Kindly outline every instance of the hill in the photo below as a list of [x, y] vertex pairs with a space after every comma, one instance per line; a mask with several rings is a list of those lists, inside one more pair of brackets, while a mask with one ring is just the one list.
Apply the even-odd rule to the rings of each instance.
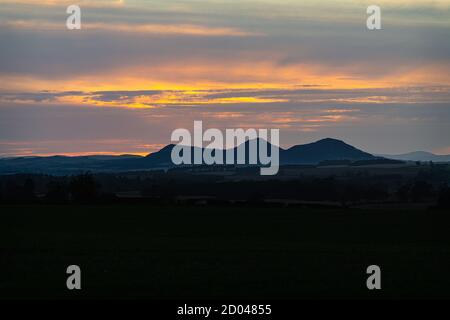
[[391, 155], [380, 155], [382, 156], [391, 159], [407, 161], [421, 161], [446, 162], [450, 162], [450, 155], [437, 155], [429, 152], [421, 151], [415, 151], [417, 152], [412, 152], [403, 154]]
[[360, 150], [340, 140], [330, 138], [326, 138], [312, 143], [294, 146], [286, 150], [280, 152], [281, 162], [283, 164], [316, 164], [323, 161], [330, 160], [349, 160], [353, 161], [364, 160], [372, 160], [378, 158], [370, 154]]
[[[140, 170], [163, 169], [169, 168], [174, 166], [171, 159], [171, 153], [174, 145], [170, 144], [158, 151], [150, 154], [144, 157], [128, 155], [116, 156], [90, 156], [70, 157], [62, 156], [40, 157], [23, 157], [0, 159], [0, 174], [27, 173], [39, 173], [61, 175], [75, 174], [87, 171], [98, 172], [119, 172]], [[381, 159], [358, 149], [342, 141], [330, 138], [326, 138], [313, 143], [301, 145], [296, 145], [288, 149], [279, 148], [281, 165], [304, 164], [317, 164], [324, 161], [347, 160], [352, 162], [356, 161]], [[245, 141], [245, 158], [248, 164], [250, 141]], [[191, 159], [193, 156], [195, 148], [191, 146]], [[238, 147], [233, 150], [235, 160]], [[226, 159], [226, 151], [222, 151], [224, 159]], [[271, 150], [270, 145], [267, 150]]]

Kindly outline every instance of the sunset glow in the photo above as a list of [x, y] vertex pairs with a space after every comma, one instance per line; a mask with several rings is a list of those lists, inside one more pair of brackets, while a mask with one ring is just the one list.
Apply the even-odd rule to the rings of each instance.
[[[348, 140], [356, 145], [369, 145], [379, 153], [402, 149], [448, 150], [447, 140], [438, 137], [449, 136], [450, 96], [450, 21], [450, 1], [382, 1], [378, 4], [383, 8], [383, 29], [376, 32], [366, 31], [365, 24], [367, 1], [322, 1], [319, 6], [315, 1], [157, 1], [151, 4], [145, 1], [79, 1], [83, 13], [81, 30], [65, 29], [66, 8], [72, 1], [0, 1], [0, 19], [2, 48], [0, 70], [0, 156], [48, 154], [113, 154], [122, 153], [145, 154], [155, 150], [149, 146], [166, 144], [172, 129], [189, 125], [196, 118], [208, 125], [222, 127], [275, 125], [281, 128], [281, 141], [284, 146], [329, 136]], [[382, 144], [372, 137], [381, 133]], [[106, 138], [116, 144], [101, 144]]]

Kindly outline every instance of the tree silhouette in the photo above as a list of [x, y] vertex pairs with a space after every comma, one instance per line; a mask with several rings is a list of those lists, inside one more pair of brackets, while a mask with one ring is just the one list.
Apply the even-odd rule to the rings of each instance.
[[50, 181], [47, 185], [47, 192], [45, 196], [46, 201], [53, 203], [65, 203], [68, 201], [69, 197], [69, 191], [67, 185], [64, 183], [56, 181]]
[[87, 173], [71, 177], [70, 186], [70, 192], [72, 200], [77, 203], [89, 203], [95, 201], [97, 197], [97, 186], [93, 177], [91, 173]]
[[411, 195], [412, 201], [417, 202], [418, 202], [428, 197], [432, 194], [433, 188], [433, 186], [429, 183], [424, 181], [418, 180], [420, 181], [415, 181], [411, 189]]
[[25, 181], [25, 182], [22, 189], [22, 196], [25, 201], [31, 201], [35, 199], [35, 186], [34, 182], [31, 178], [27, 178]]
[[438, 202], [438, 206], [441, 208], [450, 208], [450, 188], [446, 185], [442, 187], [439, 194]]

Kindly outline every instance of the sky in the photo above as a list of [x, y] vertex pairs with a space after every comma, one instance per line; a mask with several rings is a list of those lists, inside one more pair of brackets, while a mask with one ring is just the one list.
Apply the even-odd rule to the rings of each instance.
[[[450, 155], [450, 0], [373, 0], [367, 1], [345, 0], [336, 1], [292, 0], [111, 0], [73, 1], [59, 0], [0, 0], [0, 157], [62, 154], [67, 155], [102, 154], [149, 154], [170, 143], [171, 132], [179, 127], [193, 130], [193, 120], [203, 120], [203, 128], [279, 128], [282, 147], [312, 142], [327, 137], [337, 138], [374, 154], [394, 154], [421, 150]], [[75, 3], [81, 7], [81, 30], [68, 30], [66, 7]], [[380, 6], [382, 30], [366, 29], [367, 7], [373, 4]]]

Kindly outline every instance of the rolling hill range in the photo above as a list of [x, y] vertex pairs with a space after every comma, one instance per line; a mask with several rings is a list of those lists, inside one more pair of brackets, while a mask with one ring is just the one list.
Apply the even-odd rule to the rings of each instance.
[[450, 162], [450, 155], [437, 155], [429, 152], [421, 151], [415, 151], [417, 152], [412, 152], [403, 154], [393, 155], [380, 155], [380, 156], [388, 158], [397, 160], [410, 161], [423, 161], [444, 162]]
[[[117, 172], [141, 170], [164, 169], [174, 167], [171, 158], [171, 153], [174, 145], [170, 144], [158, 151], [150, 154], [144, 157], [132, 155], [112, 156], [90, 156], [70, 157], [62, 156], [40, 157], [21, 157], [4, 159], [0, 159], [0, 174], [29, 173], [40, 173], [60, 175], [73, 174], [87, 171], [96, 172]], [[287, 165], [317, 164], [324, 161], [335, 160], [347, 160], [351, 161], [372, 160], [382, 159], [382, 158], [360, 150], [339, 140], [328, 138], [311, 143], [302, 145], [296, 145], [287, 149], [279, 148], [280, 160], [280, 165]], [[249, 159], [249, 141], [245, 141], [246, 159]], [[193, 155], [195, 147], [191, 147], [191, 154]], [[236, 147], [233, 151], [236, 157]]]

